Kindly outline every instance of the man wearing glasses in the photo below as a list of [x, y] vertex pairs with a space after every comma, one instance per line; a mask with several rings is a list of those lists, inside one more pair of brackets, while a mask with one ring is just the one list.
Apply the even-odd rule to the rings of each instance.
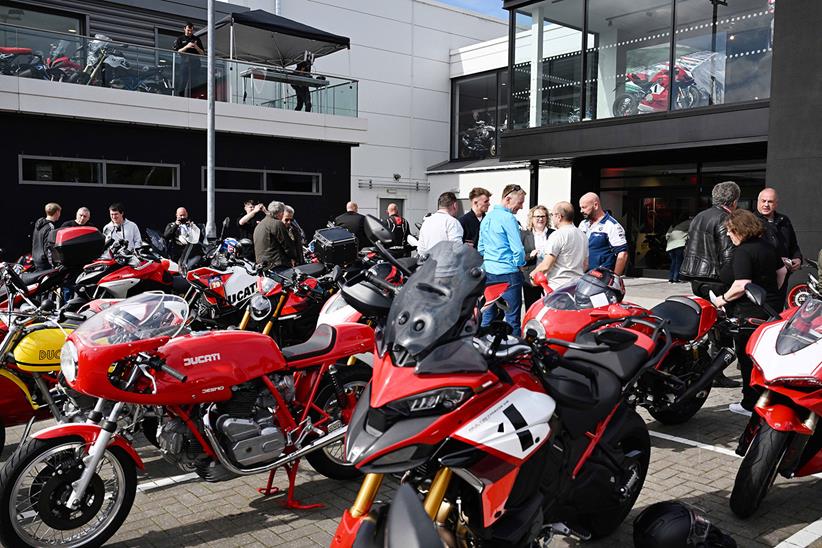
[[[518, 337], [521, 333], [520, 324], [520, 313], [522, 301], [522, 290], [523, 278], [520, 269], [525, 263], [525, 253], [520, 234], [520, 227], [514, 215], [522, 208], [526, 192], [518, 185], [507, 185], [503, 190], [501, 204], [497, 204], [486, 216], [480, 225], [479, 240], [477, 248], [484, 260], [483, 267], [486, 273], [486, 284], [507, 283], [508, 287], [502, 296], [508, 307], [504, 319], [513, 329], [513, 334]], [[489, 325], [496, 315], [497, 309], [493, 306], [483, 313], [482, 326]]]
[[553, 290], [570, 281], [580, 278], [585, 273], [588, 257], [588, 246], [585, 234], [573, 225], [574, 209], [571, 203], [563, 201], [555, 204], [552, 210], [551, 217], [557, 229], [549, 236], [547, 241], [545, 257], [530, 275], [532, 279], [537, 272], [545, 272], [548, 279], [548, 285]]

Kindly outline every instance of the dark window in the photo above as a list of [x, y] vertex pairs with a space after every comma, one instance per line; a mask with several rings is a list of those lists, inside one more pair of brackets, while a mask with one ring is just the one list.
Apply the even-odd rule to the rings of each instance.
[[[47, 10], [32, 8], [24, 4], [0, 0], [0, 24], [14, 25], [25, 28], [0, 27], [0, 45], [7, 47], [17, 47], [30, 48], [35, 52], [40, 52], [44, 55], [48, 55], [51, 47], [56, 42], [53, 32], [66, 33], [70, 35], [82, 36], [82, 26], [80, 17]], [[65, 37], [70, 41], [70, 36]]]
[[455, 97], [454, 120], [456, 131], [454, 135], [454, 150], [458, 158], [466, 159], [473, 158], [479, 159], [497, 156], [497, 146], [496, 135], [498, 126], [497, 113], [497, 72], [456, 80], [454, 93]]
[[266, 192], [272, 192], [289, 193], [318, 194], [321, 192], [320, 185], [320, 176], [316, 174], [293, 173], [281, 172], [266, 172]]
[[98, 162], [68, 159], [30, 158], [21, 158], [21, 182], [45, 183], [102, 184], [102, 162]]
[[[259, 192], [263, 190], [263, 172], [250, 170], [235, 170], [220, 168], [215, 168], [215, 189], [226, 191], [250, 191]], [[206, 176], [205, 169], [203, 169], [203, 187], [205, 190], [206, 180]]]
[[176, 166], [153, 165], [143, 164], [130, 164], [106, 162], [106, 184], [113, 185], [121, 185], [151, 187], [177, 188], [177, 170]]

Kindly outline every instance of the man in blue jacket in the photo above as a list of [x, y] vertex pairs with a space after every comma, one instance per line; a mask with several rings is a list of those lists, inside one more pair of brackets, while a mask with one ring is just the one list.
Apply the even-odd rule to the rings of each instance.
[[[486, 273], [486, 285], [498, 283], [507, 283], [508, 287], [501, 297], [508, 305], [504, 320], [513, 328], [513, 334], [518, 337], [521, 333], [520, 324], [520, 315], [522, 300], [522, 274], [519, 268], [525, 264], [525, 252], [520, 236], [520, 227], [514, 215], [522, 208], [526, 192], [519, 186], [511, 184], [503, 189], [501, 204], [497, 204], [485, 217], [480, 225], [478, 249], [484, 260], [483, 267]], [[483, 313], [482, 326], [490, 324], [497, 312], [496, 307], [492, 307]]]

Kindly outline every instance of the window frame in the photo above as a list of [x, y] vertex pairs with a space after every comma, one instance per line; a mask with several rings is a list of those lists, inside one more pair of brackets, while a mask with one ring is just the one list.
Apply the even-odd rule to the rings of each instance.
[[[322, 172], [313, 172], [290, 170], [276, 170], [261, 168], [238, 168], [221, 166], [215, 167], [215, 171], [258, 173], [261, 177], [261, 189], [256, 190], [244, 189], [221, 189], [216, 187], [216, 180], [215, 183], [215, 192], [254, 194], [281, 195], [320, 196], [323, 194]], [[302, 175], [312, 176], [316, 177], [316, 191], [312, 192], [269, 190], [266, 187], [267, 182], [266, 177], [269, 174]], [[201, 191], [206, 192], [206, 166], [201, 166]]]
[[[87, 187], [108, 188], [142, 189], [176, 191], [180, 189], [180, 164], [132, 161], [109, 159], [95, 159], [87, 158], [18, 154], [18, 184], [25, 185], [68, 186], [83, 188]], [[23, 160], [44, 160], [87, 163], [101, 165], [101, 183], [79, 183], [67, 181], [32, 181], [23, 179]], [[162, 167], [171, 167], [174, 171], [174, 181], [172, 186], [142, 185], [135, 185], [108, 183], [107, 164], [138, 165]]]

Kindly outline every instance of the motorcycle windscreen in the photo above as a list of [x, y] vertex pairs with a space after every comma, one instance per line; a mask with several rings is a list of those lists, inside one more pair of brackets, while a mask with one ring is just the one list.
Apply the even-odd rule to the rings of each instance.
[[189, 313], [188, 303], [178, 296], [156, 292], [150, 292], [138, 295], [122, 301], [104, 310], [83, 323], [74, 333], [77, 338], [88, 346], [94, 346], [132, 342], [163, 336], [175, 337], [185, 331]]
[[577, 280], [567, 282], [543, 298], [543, 304], [546, 308], [569, 311], [584, 310], [614, 304], [620, 301], [614, 290], [589, 283], [582, 278]]
[[794, 314], [789, 321], [784, 324], [776, 339], [776, 350], [779, 355], [785, 355], [797, 352], [819, 341], [822, 337], [822, 300], [816, 299], [808, 299]]
[[[476, 303], [485, 286], [485, 275], [481, 268], [482, 258], [476, 250], [459, 242], [442, 241], [435, 245], [421, 265], [395, 297], [389, 313], [383, 339], [384, 348], [403, 356], [418, 357], [445, 339], [472, 333], [462, 333], [462, 326], [475, 312]], [[404, 360], [398, 359], [396, 363], [400, 364]]]

